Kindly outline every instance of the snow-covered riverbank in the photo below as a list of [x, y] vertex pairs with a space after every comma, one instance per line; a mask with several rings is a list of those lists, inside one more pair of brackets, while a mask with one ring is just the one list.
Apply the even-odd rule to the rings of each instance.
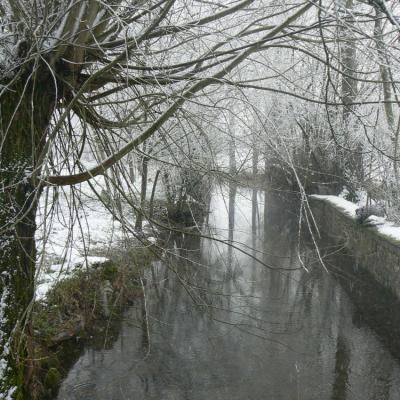
[[[121, 209], [117, 210], [108, 209], [99, 199], [95, 197], [92, 190], [86, 183], [79, 188], [80, 194], [80, 205], [75, 204], [70, 188], [66, 188], [57, 198], [55, 202], [46, 205], [46, 195], [42, 197], [37, 219], [38, 228], [36, 238], [38, 253], [36, 283], [36, 299], [43, 300], [49, 290], [56, 282], [69, 277], [76, 271], [83, 268], [89, 268], [93, 265], [106, 262], [110, 249], [122, 245], [124, 241], [131, 240], [134, 236], [135, 212], [125, 202], [121, 202]], [[144, 219], [142, 228], [146, 238], [146, 243], [150, 244], [156, 241], [154, 237], [156, 230]], [[99, 177], [92, 183], [98, 193], [107, 193], [103, 178]], [[129, 188], [133, 193], [137, 193], [141, 183], [139, 178], [133, 187]], [[52, 207], [56, 210], [52, 216], [49, 211]]]
[[[312, 195], [309, 197], [313, 198], [327, 201], [329, 203], [340, 209], [347, 215], [355, 220], [356, 220], [356, 211], [361, 205], [349, 201], [339, 196], [327, 195]], [[388, 221], [384, 218], [375, 216], [372, 216], [368, 218], [380, 234], [389, 238], [400, 242], [400, 226], [397, 226], [394, 222]]]

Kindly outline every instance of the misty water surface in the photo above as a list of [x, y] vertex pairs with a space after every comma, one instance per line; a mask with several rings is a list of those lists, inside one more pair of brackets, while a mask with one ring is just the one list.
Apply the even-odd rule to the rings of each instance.
[[[152, 271], [148, 271], [145, 298], [127, 311], [117, 340], [105, 349], [94, 349], [88, 346], [63, 383], [58, 396], [59, 400], [85, 399], [98, 400], [146, 399], [163, 400], [216, 400], [253, 399], [289, 400], [400, 399], [400, 370], [398, 362], [385, 347], [381, 339], [368, 324], [360, 323], [359, 314], [346, 292], [332, 273], [328, 274], [319, 263], [315, 252], [310, 245], [304, 245], [304, 235], [299, 235], [296, 203], [283, 194], [224, 187], [216, 190], [212, 198], [208, 226], [204, 227], [204, 232], [230, 241], [266, 264], [262, 265], [244, 254], [220, 243], [188, 236], [174, 238], [171, 248], [175, 255], [167, 267], [161, 262], [155, 263]], [[338, 251], [335, 247], [321, 249], [323, 254]]]

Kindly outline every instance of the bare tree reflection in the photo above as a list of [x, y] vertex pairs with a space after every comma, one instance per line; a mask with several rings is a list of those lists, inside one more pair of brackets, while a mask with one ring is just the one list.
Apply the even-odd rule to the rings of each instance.
[[[370, 331], [362, 326], [353, 324], [353, 310], [346, 294], [336, 281], [317, 266], [317, 257], [312, 247], [298, 246], [296, 218], [290, 201], [270, 192], [264, 192], [264, 207], [259, 207], [257, 194], [230, 186], [223, 193], [227, 199], [227, 207], [219, 207], [210, 218], [209, 224], [218, 223], [225, 240], [247, 248], [264, 262], [277, 268], [265, 268], [231, 247], [205, 239], [188, 235], [178, 235], [173, 238], [173, 246], [163, 262], [156, 262], [146, 274], [146, 305], [143, 298], [127, 313], [121, 333], [112, 351], [89, 351], [75, 367], [61, 389], [59, 400], [88, 398], [98, 400], [126, 398], [145, 399], [172, 399], [258, 400], [263, 398], [313, 400], [347, 400], [350, 387], [369, 388], [362, 393], [365, 400], [397, 400], [400, 395], [400, 382], [393, 384], [392, 375], [400, 376], [400, 368]], [[311, 272], [305, 273], [298, 260], [299, 253]], [[367, 353], [357, 347], [371, 349]], [[257, 236], [261, 229], [263, 241]], [[380, 382], [372, 388], [370, 382]], [[327, 253], [332, 250], [326, 245]]]

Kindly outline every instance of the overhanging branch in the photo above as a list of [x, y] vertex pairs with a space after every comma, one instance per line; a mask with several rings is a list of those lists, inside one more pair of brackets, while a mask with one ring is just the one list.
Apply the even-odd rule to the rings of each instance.
[[309, 2], [296, 12], [290, 16], [283, 22], [277, 26], [251, 47], [244, 50], [235, 57], [231, 62], [218, 72], [211, 77], [200, 81], [193, 85], [187, 90], [148, 128], [144, 132], [121, 149], [95, 167], [83, 172], [77, 174], [69, 175], [49, 176], [41, 180], [43, 185], [53, 185], [62, 186], [78, 184], [89, 180], [94, 177], [104, 174], [106, 170], [114, 165], [130, 152], [150, 137], [169, 120], [176, 111], [189, 99], [209, 85], [221, 79], [228, 74], [250, 55], [262, 49], [262, 45], [267, 40], [274, 37], [306, 12], [313, 6], [314, 2]]

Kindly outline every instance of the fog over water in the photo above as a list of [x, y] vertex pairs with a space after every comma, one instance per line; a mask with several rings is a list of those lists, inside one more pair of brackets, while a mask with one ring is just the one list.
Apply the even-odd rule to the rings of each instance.
[[[116, 341], [105, 349], [94, 349], [88, 346], [67, 376], [60, 389], [58, 400], [92, 399], [97, 400], [145, 399], [164, 400], [207, 400], [258, 399], [287, 400], [343, 400], [347, 399], [382, 400], [400, 398], [400, 366], [371, 326], [363, 322], [356, 307], [333, 273], [327, 273], [319, 263], [316, 253], [299, 234], [296, 204], [282, 194], [241, 189], [232, 186], [216, 189], [212, 198], [208, 223], [203, 232], [229, 240], [267, 265], [262, 265], [248, 256], [221, 243], [189, 236], [173, 238], [176, 259], [167, 266], [160, 262], [154, 263], [152, 271], [147, 271], [146, 296], [127, 311]], [[338, 251], [334, 246], [321, 249], [322, 254]]]

